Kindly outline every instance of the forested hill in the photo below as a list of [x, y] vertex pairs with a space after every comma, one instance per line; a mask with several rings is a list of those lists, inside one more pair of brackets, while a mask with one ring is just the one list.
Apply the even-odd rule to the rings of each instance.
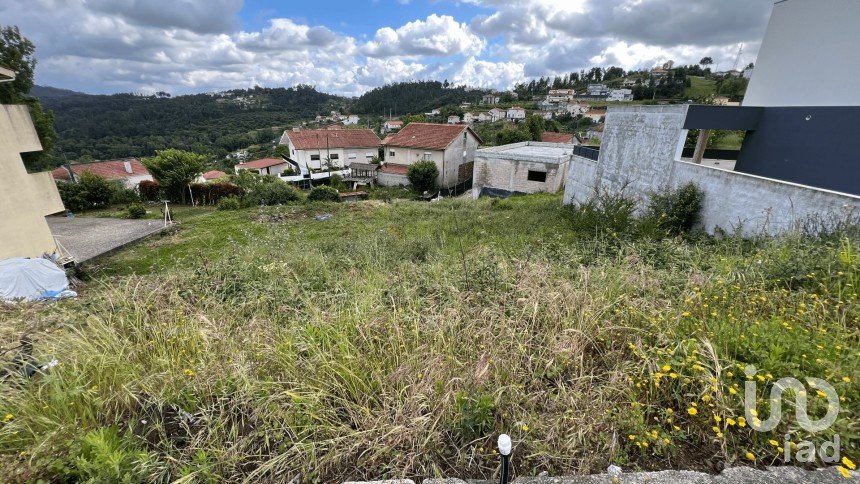
[[258, 88], [247, 90], [235, 90], [216, 95], [204, 94], [171, 97], [165, 93], [149, 96], [131, 94], [93, 95], [35, 85], [30, 94], [40, 99], [44, 107], [54, 111], [58, 139], [55, 151], [59, 158], [77, 159], [82, 158], [106, 159], [131, 156], [150, 156], [158, 149], [175, 148], [220, 155], [254, 144], [266, 142], [279, 135], [282, 128], [291, 123], [314, 118], [317, 114], [348, 108], [349, 100], [317, 91], [308, 85], [291, 88]]
[[382, 115], [387, 116], [390, 110], [397, 115], [423, 113], [442, 106], [467, 102], [474, 104], [482, 97], [485, 91], [464, 87], [448, 87], [437, 81], [417, 81], [392, 84], [376, 88], [360, 96], [355, 102], [353, 108], [355, 112], [359, 114]]

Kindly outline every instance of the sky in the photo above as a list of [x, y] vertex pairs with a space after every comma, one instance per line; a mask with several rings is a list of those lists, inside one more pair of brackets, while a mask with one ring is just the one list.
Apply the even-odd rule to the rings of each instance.
[[333, 94], [355, 96], [380, 85], [401, 81], [430, 79], [501, 90], [535, 77], [561, 75], [592, 67], [617, 65], [627, 69], [649, 68], [672, 59], [677, 64], [695, 63], [709, 55], [719, 71], [731, 68], [743, 43], [742, 65], [754, 62], [773, 4], [768, 0], [301, 0], [1, 0], [0, 25], [16, 25], [36, 46], [36, 83], [91, 93], [135, 92], [148, 94], [163, 90], [175, 95], [254, 87], [287, 87], [302, 83]]

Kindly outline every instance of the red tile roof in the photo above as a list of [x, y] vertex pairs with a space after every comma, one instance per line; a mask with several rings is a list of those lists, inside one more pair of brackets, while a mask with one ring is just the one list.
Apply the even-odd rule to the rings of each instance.
[[408, 165], [403, 165], [387, 163], [380, 168], [380, 172], [393, 174], [406, 175], [408, 170]]
[[331, 149], [350, 148], [375, 148], [379, 146], [380, 140], [372, 130], [368, 129], [339, 129], [337, 130], [312, 130], [290, 131], [286, 133], [288, 138], [298, 150], [318, 149], [333, 148]]
[[268, 158], [266, 159], [255, 160], [244, 164], [236, 165], [238, 167], [245, 168], [249, 168], [260, 169], [287, 163], [285, 160], [281, 159]]
[[541, 141], [545, 142], [554, 143], [573, 143], [573, 134], [565, 133], [547, 132], [543, 132], [541, 136]]
[[202, 177], [206, 180], [213, 180], [225, 177], [228, 175], [224, 172], [219, 170], [212, 170], [202, 174]]
[[392, 120], [385, 122], [390, 126], [401, 126], [403, 123], [403, 121], [397, 120]]
[[[88, 172], [106, 178], [104, 179], [113, 180], [125, 179], [134, 176], [145, 176], [150, 174], [139, 160], [132, 158], [127, 160], [113, 160], [70, 165], [75, 175], [80, 175], [85, 172]], [[65, 167], [60, 167], [52, 171], [53, 178], [57, 180], [70, 180], [71, 178]], [[128, 173], [125, 168], [125, 161], [129, 161], [133, 173]]]
[[414, 122], [409, 124], [399, 132], [386, 138], [385, 145], [389, 146], [438, 150], [444, 150], [449, 145], [466, 130], [470, 132], [481, 142], [480, 137], [469, 127], [465, 125], [460, 125], [425, 123], [416, 123]]

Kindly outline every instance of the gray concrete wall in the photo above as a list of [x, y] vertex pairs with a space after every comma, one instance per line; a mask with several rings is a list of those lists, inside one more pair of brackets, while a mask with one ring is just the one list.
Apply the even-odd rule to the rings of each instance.
[[394, 174], [388, 173], [378, 172], [377, 179], [377, 184], [381, 186], [396, 187], [401, 185], [406, 186], [410, 185], [408, 178], [404, 175]]
[[679, 161], [686, 133], [683, 127], [687, 110], [685, 106], [641, 106], [609, 108], [599, 159], [595, 166], [585, 159], [574, 157], [568, 172], [564, 203], [580, 203], [586, 200], [597, 190], [617, 192], [623, 189], [626, 194], [641, 198], [643, 206], [652, 192], [679, 186], [688, 182], [697, 183], [705, 193], [702, 221], [703, 228], [711, 234], [718, 228], [731, 232], [737, 230], [746, 235], [785, 232], [811, 216], [828, 217], [843, 217], [850, 212], [860, 215], [860, 197], [805, 186], [786, 182]]

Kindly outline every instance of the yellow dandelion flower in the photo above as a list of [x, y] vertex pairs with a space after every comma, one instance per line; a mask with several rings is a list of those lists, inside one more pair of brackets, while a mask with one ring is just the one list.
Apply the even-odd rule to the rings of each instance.
[[737, 421], [738, 427], [740, 427], [742, 428], [746, 426], [746, 419], [743, 417], [739, 417]]
[[693, 416], [697, 415], [698, 411], [695, 407], [691, 407], [687, 409], [688, 414], [692, 416]]
[[749, 412], [752, 416], [757, 417], [758, 415], [758, 413], [756, 409], [750, 409]]
[[845, 478], [849, 478], [852, 476], [851, 475], [850, 471], [841, 466], [838, 466], [838, 470], [843, 477]]
[[846, 383], [850, 383], [851, 382], [851, 378], [847, 376], [846, 376], [842, 378], [842, 381]]
[[843, 456], [841, 460], [842, 464], [847, 468], [851, 470], [855, 470], [856, 469], [856, 465], [851, 459], [846, 456]]
[[772, 445], [776, 447], [780, 446], [779, 445], [779, 442], [773, 439], [770, 439], [769, 442]]
[[632, 434], [631, 433], [628, 437], [630, 441], [636, 440], [636, 436]]
[[737, 390], [733, 387], [730, 387], [728, 391], [729, 391], [729, 393], [733, 395], [737, 394]]
[[529, 429], [528, 425], [524, 424], [523, 423], [522, 428], [521, 426], [523, 432], [528, 432], [529, 430]]
[[737, 422], [736, 421], [736, 420], [730, 417], [726, 419], [726, 423], [730, 426], [735, 426]]
[[746, 459], [751, 461], [755, 461], [756, 459], [755, 455], [751, 452], [747, 452], [745, 455]]
[[193, 370], [189, 369], [185, 369], [184, 372], [187, 376], [194, 376], [195, 372]]
[[8, 413], [4, 416], [3, 420], [4, 422], [8, 422], [12, 420], [14, 417], [14, 415], [10, 413]]
[[671, 370], [671, 366], [667, 364], [665, 364], [662, 366], [662, 370], [666, 372], [669, 372]]

